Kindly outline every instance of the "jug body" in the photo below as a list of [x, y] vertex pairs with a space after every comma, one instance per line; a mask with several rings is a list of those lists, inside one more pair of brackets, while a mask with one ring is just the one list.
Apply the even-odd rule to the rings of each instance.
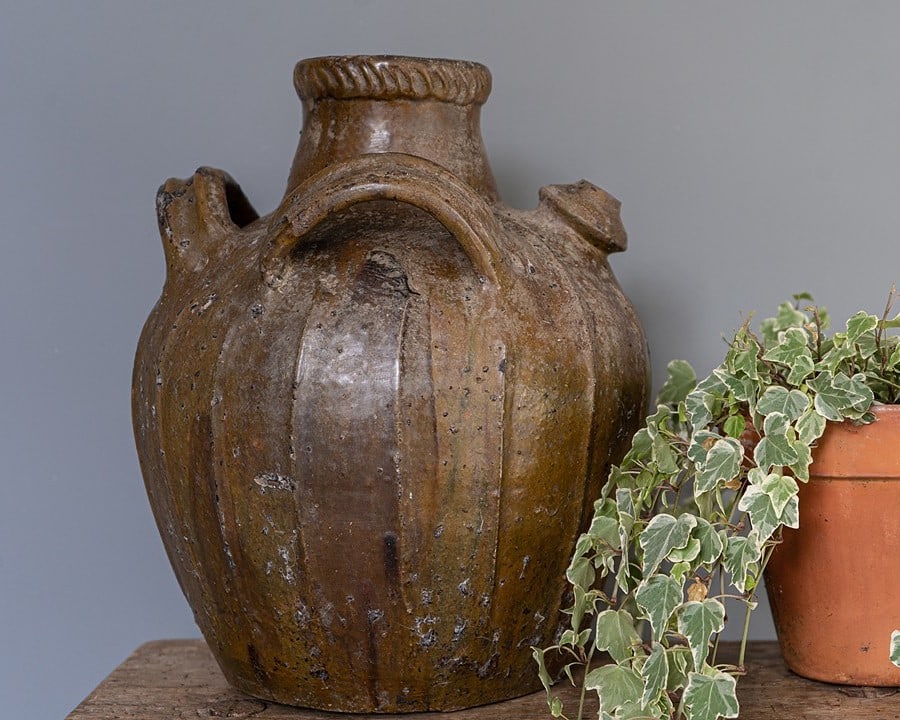
[[294, 80], [304, 104], [304, 131], [283, 201], [272, 214], [259, 219], [230, 176], [204, 168], [188, 181], [170, 181], [159, 190], [158, 209], [169, 269], [163, 294], [143, 329], [135, 364], [133, 400], [136, 439], [149, 498], [170, 560], [203, 634], [229, 681], [245, 692], [282, 703], [347, 712], [396, 712], [458, 709], [521, 695], [539, 687], [529, 648], [552, 642], [566, 591], [565, 568], [612, 462], [619, 461], [644, 413], [648, 386], [646, 345], [639, 321], [608, 267], [607, 253], [625, 248], [617, 201], [588, 183], [543, 188], [537, 209], [517, 212], [500, 204], [478, 131], [478, 110], [491, 85], [486, 69], [473, 63], [402, 58], [352, 58], [301, 61]]

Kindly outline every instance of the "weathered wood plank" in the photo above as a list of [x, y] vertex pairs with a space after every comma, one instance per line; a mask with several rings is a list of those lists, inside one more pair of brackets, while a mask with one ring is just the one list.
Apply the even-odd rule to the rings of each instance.
[[[260, 720], [335, 720], [339, 715], [291, 708], [250, 698], [228, 687], [204, 642], [197, 640], [169, 640], [152, 642], [141, 646], [68, 716], [67, 720], [176, 720], [204, 718], [254, 718]], [[893, 689], [861, 689], [827, 685], [801, 679], [785, 669], [776, 643], [751, 643], [748, 656], [749, 674], [738, 683], [742, 720], [900, 720], [900, 692]], [[418, 720], [545, 720], [549, 717], [542, 692], [514, 700], [456, 713], [426, 713], [413, 716]], [[562, 687], [561, 692], [569, 709], [577, 705], [575, 689]], [[387, 720], [403, 716], [352, 715], [353, 720]]]

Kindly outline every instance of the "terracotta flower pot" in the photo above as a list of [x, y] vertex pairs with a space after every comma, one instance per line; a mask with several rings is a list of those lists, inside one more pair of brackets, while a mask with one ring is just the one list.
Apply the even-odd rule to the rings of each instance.
[[853, 685], [900, 686], [900, 669], [889, 661], [890, 632], [900, 627], [900, 406], [876, 406], [873, 410], [878, 419], [870, 425], [830, 424], [814, 451], [809, 483], [800, 487], [800, 530], [785, 529], [783, 544], [778, 547], [766, 571], [767, 590], [785, 663], [797, 674], [820, 681]]

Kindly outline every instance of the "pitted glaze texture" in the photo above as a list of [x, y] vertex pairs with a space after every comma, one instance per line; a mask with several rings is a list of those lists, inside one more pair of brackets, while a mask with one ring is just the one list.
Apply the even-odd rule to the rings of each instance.
[[612, 462], [619, 460], [643, 417], [648, 389], [647, 348], [638, 319], [610, 270], [606, 255], [626, 248], [618, 201], [588, 182], [544, 187], [537, 208], [522, 212], [501, 204], [479, 131], [480, 110], [490, 91], [490, 73], [477, 63], [397, 57], [331, 57], [299, 62], [294, 81], [303, 103], [303, 130], [283, 201], [271, 214], [259, 218], [234, 181], [222, 171], [201, 168], [190, 180], [168, 180], [158, 194], [159, 224], [168, 265], [165, 286], [139, 341], [133, 384], [134, 427], [146, 487], [169, 558], [202, 631], [229, 681], [247, 693], [277, 702], [332, 711], [393, 713], [464, 708], [521, 695], [539, 687], [530, 647], [552, 643], [566, 599], [565, 569]]

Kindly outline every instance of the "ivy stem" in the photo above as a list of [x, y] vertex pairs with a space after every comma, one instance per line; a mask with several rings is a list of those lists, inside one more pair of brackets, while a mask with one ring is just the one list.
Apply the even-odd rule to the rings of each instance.
[[746, 607], [743, 629], [742, 630], [741, 642], [738, 660], [738, 665], [740, 668], [744, 668], [746, 651], [749, 633], [750, 620], [753, 609], [752, 601], [748, 601]]
[[764, 551], [765, 555], [760, 566], [759, 573], [760, 577], [761, 577], [773, 555], [777, 546], [781, 543], [781, 531], [783, 531], [783, 526], [779, 529], [779, 533], [776, 539], [769, 538], [769, 544]]
[[[753, 610], [752, 593], [747, 600], [746, 612], [745, 616], [738, 661], [738, 665], [743, 668], [745, 664], [746, 649], [748, 640], [750, 620]], [[774, 541], [766, 548], [764, 557], [759, 570], [759, 575], [761, 577], [779, 541]]]
[[590, 644], [584, 666], [584, 676], [582, 679], [577, 716], [577, 720], [583, 720], [583, 715], [586, 692], [586, 680], [590, 670], [590, 666], [592, 658], [596, 645], [597, 621], [598, 614], [594, 621], [594, 638], [589, 640]]
[[[711, 665], [715, 666], [717, 662], [717, 656], [721, 634], [721, 632], [716, 634], [712, 655], [712, 661]], [[724, 569], [720, 567], [718, 572], [720, 587], [720, 593], [723, 597], [725, 594], [725, 582]]]
[[679, 720], [680, 718], [684, 717], [684, 693], [682, 692], [675, 714], [675, 720]]
[[723, 591], [719, 595], [711, 596], [711, 599], [722, 600], [726, 600], [731, 599], [735, 600], [746, 601], [747, 599], [745, 595], [740, 595], [733, 593], [727, 593]]
[[893, 382], [887, 377], [880, 377], [879, 381], [894, 388], [896, 388], [900, 389], [900, 384]]

